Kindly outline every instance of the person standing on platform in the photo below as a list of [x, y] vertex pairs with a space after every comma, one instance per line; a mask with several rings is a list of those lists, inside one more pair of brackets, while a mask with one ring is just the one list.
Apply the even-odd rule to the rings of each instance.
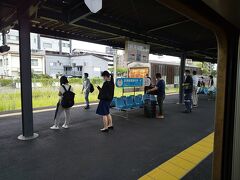
[[186, 111], [185, 109], [184, 113], [190, 113], [192, 110], [192, 101], [193, 85], [193, 79], [191, 75], [190, 76], [190, 72], [189, 70], [185, 70], [185, 75], [186, 77], [183, 85], [184, 91], [184, 99]]
[[193, 82], [193, 90], [192, 97], [193, 103], [193, 107], [197, 107], [198, 105], [198, 93], [197, 95], [198, 89], [198, 83], [199, 79], [197, 75], [197, 72], [195, 71], [193, 71], [193, 78], [192, 76]]
[[86, 104], [85, 109], [89, 109], [90, 108], [89, 103], [89, 98], [90, 88], [90, 84], [91, 84], [89, 79], [88, 76], [89, 76], [88, 73], [84, 73], [83, 85], [82, 92], [83, 93], [84, 93], [85, 102]]
[[160, 73], [156, 73], [157, 84], [156, 87], [153, 88], [147, 91], [147, 93], [154, 92], [152, 91], [157, 91], [157, 100], [159, 108], [159, 113], [156, 117], [160, 119], [164, 119], [163, 107], [163, 103], [165, 98], [165, 82]]
[[148, 74], [147, 73], [144, 79], [144, 94], [146, 94], [147, 90], [151, 89], [151, 76], [150, 78]]
[[110, 105], [112, 100], [114, 96], [114, 82], [113, 77], [108, 71], [104, 71], [101, 75], [103, 78], [105, 82], [104, 82], [102, 87], [101, 88], [98, 86], [99, 93], [98, 98], [100, 101], [97, 108], [96, 113], [97, 114], [102, 116], [103, 118], [103, 123], [104, 127], [101, 129], [99, 129], [103, 132], [108, 132], [109, 129], [113, 129], [112, 117], [110, 113]]
[[[62, 127], [66, 129], [69, 128], [70, 116], [70, 109], [74, 104], [74, 95], [73, 88], [68, 84], [68, 80], [67, 77], [63, 76], [60, 79], [60, 86], [58, 96], [59, 94], [59, 101], [57, 104], [57, 106], [54, 119], [54, 125], [49, 129], [56, 130], [60, 129], [59, 126], [61, 116], [64, 111], [65, 117], [65, 121]], [[66, 102], [62, 102], [65, 100], [63, 99], [67, 99], [68, 101]], [[64, 97], [65, 95], [65, 98]], [[65, 107], [66, 106], [68, 107]]]

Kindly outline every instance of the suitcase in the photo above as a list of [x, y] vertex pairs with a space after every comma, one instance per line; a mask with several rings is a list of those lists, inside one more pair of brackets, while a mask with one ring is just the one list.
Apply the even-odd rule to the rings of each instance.
[[156, 101], [150, 100], [151, 99], [146, 99], [144, 102], [144, 116], [150, 118], [155, 118], [156, 116]]

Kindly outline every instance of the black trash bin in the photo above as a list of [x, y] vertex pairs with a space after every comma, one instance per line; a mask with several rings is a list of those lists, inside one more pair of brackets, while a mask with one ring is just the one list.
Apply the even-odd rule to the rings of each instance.
[[144, 116], [150, 118], [155, 118], [156, 116], [156, 100], [149, 99], [145, 99], [144, 102]]

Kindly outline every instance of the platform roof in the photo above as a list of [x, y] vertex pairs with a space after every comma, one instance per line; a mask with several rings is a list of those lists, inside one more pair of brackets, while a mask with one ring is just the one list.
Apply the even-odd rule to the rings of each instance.
[[215, 35], [212, 32], [187, 18], [164, 6], [157, 0], [103, 0], [103, 9], [95, 14], [91, 13], [85, 4], [83, 0], [24, 0], [19, 1], [15, 0], [0, 0], [0, 30], [12, 28], [18, 29], [17, 16], [17, 10], [18, 6], [23, 6], [30, 9], [31, 31], [37, 33], [53, 37], [72, 39], [85, 41], [107, 45], [117, 48], [124, 48], [126, 39], [150, 44], [150, 52], [156, 54], [163, 54], [177, 56], [181, 56], [182, 52], [187, 52], [187, 57], [194, 60], [216, 62], [217, 60], [217, 44]]

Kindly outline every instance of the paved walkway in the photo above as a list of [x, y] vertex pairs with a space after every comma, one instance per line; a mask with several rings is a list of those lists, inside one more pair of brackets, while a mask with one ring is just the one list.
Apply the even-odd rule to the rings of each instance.
[[[35, 131], [39, 133], [40, 137], [34, 141], [24, 142], [17, 140], [17, 136], [21, 133], [21, 123], [20, 116], [0, 117], [0, 180], [64, 180], [68, 179], [77, 180], [88, 179], [93, 180], [97, 179], [104, 180], [130, 180], [137, 179], [161, 164], [184, 150], [208, 135], [213, 131], [214, 109], [214, 102], [202, 97], [200, 100], [200, 106], [191, 114], [186, 114], [180, 113], [183, 109], [182, 105], [176, 105], [177, 96], [167, 96], [165, 106], [166, 118], [163, 120], [144, 118], [142, 109], [128, 113], [130, 118], [126, 119], [120, 117], [114, 116], [114, 120], [115, 130], [105, 134], [98, 131], [103, 126], [100, 117], [95, 114], [96, 105], [88, 111], [83, 110], [81, 106], [72, 109], [72, 127], [67, 130], [53, 131], [48, 128], [52, 125], [52, 118], [54, 115], [54, 111], [40, 112], [34, 114], [34, 123]], [[116, 113], [124, 113], [122, 112], [113, 112]]]

